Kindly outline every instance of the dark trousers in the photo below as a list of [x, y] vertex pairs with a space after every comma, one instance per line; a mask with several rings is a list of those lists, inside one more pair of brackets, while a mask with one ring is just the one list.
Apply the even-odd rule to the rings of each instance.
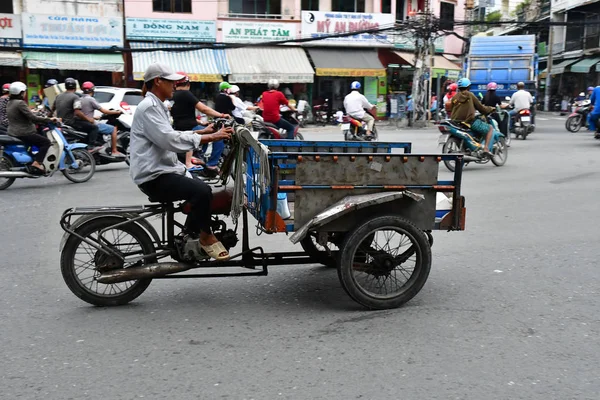
[[34, 156], [34, 160], [41, 164], [42, 164], [46, 155], [48, 151], [51, 146], [50, 140], [46, 137], [39, 134], [30, 134], [32, 135], [20, 136], [17, 137], [28, 146], [34, 146], [38, 147], [38, 153]]
[[81, 120], [77, 120], [73, 122], [72, 127], [77, 130], [88, 134], [87, 143], [89, 145], [96, 145], [97, 143], [99, 132], [98, 126], [87, 121]]
[[153, 180], [140, 185], [140, 189], [154, 201], [163, 202], [171, 202], [179, 200], [185, 200], [190, 202], [192, 206], [191, 211], [188, 215], [185, 225], [190, 232], [197, 234], [201, 232], [211, 233], [210, 221], [211, 217], [211, 211], [212, 191], [209, 185], [197, 178], [189, 178], [184, 175], [174, 174], [163, 174]]
[[[276, 126], [287, 131], [287, 139], [293, 140], [294, 139], [294, 135], [295, 127], [291, 123], [286, 120], [282, 118], [277, 122], [275, 124]], [[284, 139], [286, 138], [281, 138]]]

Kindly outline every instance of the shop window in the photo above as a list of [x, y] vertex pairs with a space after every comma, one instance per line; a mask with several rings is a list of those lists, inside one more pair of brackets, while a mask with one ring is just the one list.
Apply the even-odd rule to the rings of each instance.
[[319, 0], [302, 0], [301, 5], [301, 9], [307, 11], [319, 11]]
[[0, 13], [4, 13], [13, 14], [13, 12], [14, 14], [12, 1], [3, 1], [5, 2], [0, 2]]
[[440, 27], [445, 30], [454, 30], [454, 11], [455, 7], [454, 4], [442, 2], [440, 4]]
[[156, 12], [186, 13], [192, 13], [192, 6], [191, 4], [192, 0], [153, 0], [153, 11]]
[[404, 20], [404, 14], [405, 4], [404, 0], [397, 0], [396, 3], [396, 8], [395, 19], [400, 21]]
[[349, 12], [365, 12], [365, 0], [332, 0], [332, 11]]
[[281, 0], [229, 0], [229, 14], [235, 14], [264, 15], [264, 14], [277, 15], [281, 15]]
[[384, 13], [391, 13], [391, 0], [381, 0], [381, 12]]

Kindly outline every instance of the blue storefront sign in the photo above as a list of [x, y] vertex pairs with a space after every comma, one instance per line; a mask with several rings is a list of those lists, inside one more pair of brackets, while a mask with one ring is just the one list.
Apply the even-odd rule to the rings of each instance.
[[21, 20], [19, 15], [11, 14], [0, 14], [0, 46], [5, 47], [20, 47], [22, 44]]
[[60, 15], [47, 15], [22, 13], [23, 46], [31, 48], [43, 48], [47, 47], [58, 48], [98, 48], [123, 47], [123, 27], [122, 18], [118, 17], [68, 16]]
[[145, 41], [196, 42], [216, 42], [216, 21], [184, 20], [133, 18], [126, 18], [126, 36], [128, 40]]

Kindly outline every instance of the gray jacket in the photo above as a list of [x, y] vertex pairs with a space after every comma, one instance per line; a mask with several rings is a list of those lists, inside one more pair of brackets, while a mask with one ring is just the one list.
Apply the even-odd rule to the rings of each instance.
[[10, 99], [7, 105], [7, 116], [9, 123], [8, 130], [8, 134], [12, 136], [25, 136], [38, 134], [34, 123], [45, 124], [51, 122], [51, 119], [38, 116], [31, 111], [25, 102], [25, 101], [17, 99]]
[[149, 92], [136, 109], [131, 129], [130, 150], [130, 175], [136, 185], [153, 180], [162, 174], [176, 173], [185, 176], [187, 172], [185, 165], [178, 161], [177, 154], [195, 149], [200, 146], [201, 136], [191, 131], [175, 131], [169, 121], [168, 109], [155, 95]]

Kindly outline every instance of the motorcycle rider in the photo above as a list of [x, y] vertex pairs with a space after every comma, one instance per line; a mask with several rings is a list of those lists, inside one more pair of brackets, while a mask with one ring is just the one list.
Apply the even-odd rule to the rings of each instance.
[[9, 122], [8, 129], [8, 134], [18, 138], [27, 145], [38, 147], [38, 151], [35, 155], [30, 171], [32, 174], [41, 175], [45, 173], [45, 168], [43, 164], [44, 159], [51, 145], [50, 141], [46, 136], [38, 134], [35, 124], [47, 124], [51, 122], [58, 122], [57, 118], [49, 118], [41, 117], [33, 113], [29, 108], [26, 101], [27, 86], [21, 82], [14, 82], [10, 85], [9, 92], [9, 99], [7, 107], [7, 117]]
[[367, 123], [367, 135], [371, 137], [375, 121], [372, 115], [371, 115], [364, 110], [375, 111], [376, 106], [371, 104], [366, 98], [366, 97], [359, 92], [361, 85], [358, 81], [351, 82], [351, 92], [344, 98], [344, 107], [347, 114], [356, 119], [361, 120]]
[[533, 97], [529, 92], [525, 90], [525, 86], [524, 82], [517, 82], [517, 91], [511, 96], [510, 105], [515, 107], [508, 112], [511, 117], [511, 129], [514, 124], [514, 116], [518, 114], [518, 112], [525, 109], [529, 110], [533, 101]]
[[593, 106], [593, 110], [590, 114], [590, 125], [589, 130], [597, 130], [593, 138], [600, 139], [600, 85], [594, 88], [590, 97], [590, 101]]
[[[58, 81], [55, 79], [48, 79], [45, 84], [44, 87], [45, 89], [53, 86], [58, 85]], [[51, 109], [49, 102], [48, 96], [44, 93], [44, 97], [42, 103], [45, 108], [45, 109], [50, 111]]]
[[91, 146], [96, 146], [98, 138], [99, 130], [92, 117], [88, 117], [81, 111], [81, 98], [75, 92], [77, 85], [76, 79], [71, 78], [67, 78], [64, 83], [66, 91], [58, 95], [55, 100], [52, 109], [53, 113], [55, 110], [57, 117], [61, 118], [65, 124], [73, 127], [75, 129], [87, 133], [87, 143]]
[[[196, 118], [196, 109], [204, 114], [217, 118], [231, 118], [228, 114], [219, 112], [204, 104], [195, 97], [191, 90], [191, 82], [188, 75], [182, 72], [178, 72], [178, 74], [184, 77], [175, 83], [175, 91], [172, 98], [173, 102], [170, 111], [173, 118], [173, 125], [176, 130], [185, 131], [190, 130], [199, 131], [205, 129], [205, 126], [199, 124]], [[205, 167], [216, 174], [218, 162], [225, 147], [223, 141], [216, 141], [211, 144], [213, 146], [210, 158], [207, 161]], [[189, 151], [185, 153], [185, 164], [188, 169], [193, 167], [195, 162], [200, 162], [193, 159], [193, 151]], [[203, 151], [206, 151], [208, 144], [204, 144]]]
[[498, 96], [496, 91], [497, 89], [497, 85], [494, 81], [487, 84], [487, 90], [482, 101], [483, 105], [491, 107], [495, 107], [499, 105], [501, 108], [505, 108], [507, 106], [502, 104], [502, 97]]
[[0, 130], [6, 130], [8, 127], [7, 108], [7, 104], [9, 100], [9, 92], [10, 84], [7, 83], [2, 86], [2, 95], [0, 98]]
[[[459, 92], [447, 103], [447, 107], [450, 108], [451, 114], [450, 119], [455, 122], [460, 122], [468, 124], [471, 130], [475, 135], [480, 136], [485, 135], [485, 141], [487, 148], [482, 149], [484, 154], [491, 157], [492, 153], [493, 144], [492, 140], [493, 136], [493, 127], [480, 119], [475, 117], [475, 110], [485, 115], [489, 114], [494, 111], [493, 107], [484, 106], [470, 90], [471, 83], [469, 79], [465, 78], [461, 78], [457, 83]], [[481, 145], [477, 143], [470, 144], [478, 149]]]
[[233, 116], [237, 123], [241, 124], [245, 124], [245, 121], [243, 117], [243, 112], [247, 110], [253, 111], [259, 108], [256, 106], [248, 106], [241, 100], [240, 95], [240, 88], [236, 85], [232, 85], [229, 91], [233, 102], [236, 109], [233, 112]]
[[279, 83], [277, 79], [270, 79], [268, 82], [268, 90], [262, 93], [263, 117], [264, 121], [275, 125], [279, 128], [283, 129], [287, 131], [287, 139], [294, 139], [294, 135], [295, 127], [289, 122], [281, 118], [280, 113], [280, 105], [287, 105], [293, 112], [297, 112], [296, 108], [290, 104], [285, 96], [281, 91], [277, 90], [279, 87]]
[[445, 104], [450, 100], [451, 100], [454, 95], [456, 94], [458, 87], [456, 83], [451, 83], [453, 84], [448, 85], [447, 89], [447, 93], [444, 97], [443, 100], [443, 104]]
[[590, 86], [586, 89], [586, 99], [588, 99], [589, 100], [594, 89], [594, 87]]
[[211, 228], [211, 213], [212, 191], [209, 185], [199, 179], [193, 178], [177, 157], [177, 153], [195, 150], [202, 144], [231, 138], [232, 128], [224, 128], [214, 134], [211, 126], [201, 132], [192, 130], [184, 131], [174, 130], [170, 123], [168, 110], [164, 103], [165, 99], [173, 97], [175, 83], [185, 77], [177, 74], [167, 65], [160, 63], [155, 63], [148, 66], [144, 75], [144, 99], [137, 107], [131, 129], [131, 156], [130, 175], [134, 183], [146, 194], [157, 201], [164, 202], [171, 202], [179, 200], [187, 200], [193, 205], [184, 226], [192, 234], [199, 234], [199, 244], [208, 256], [217, 260], [229, 260], [229, 254], [223, 245], [213, 234]]
[[215, 100], [215, 110], [220, 113], [230, 115], [236, 109], [231, 98], [229, 95], [229, 91], [232, 85], [225, 81], [220, 83], [219, 88], [219, 93]]
[[114, 111], [103, 109], [94, 97], [95, 86], [91, 81], [86, 81], [81, 86], [84, 94], [81, 100], [81, 110], [85, 117], [94, 121], [98, 129], [99, 134], [104, 135], [111, 135], [111, 157], [118, 159], [125, 158], [125, 156], [117, 150], [117, 127], [109, 124], [98, 123], [94, 118], [94, 111], [98, 110], [104, 114], [109, 115], [121, 115], [122, 111]]

